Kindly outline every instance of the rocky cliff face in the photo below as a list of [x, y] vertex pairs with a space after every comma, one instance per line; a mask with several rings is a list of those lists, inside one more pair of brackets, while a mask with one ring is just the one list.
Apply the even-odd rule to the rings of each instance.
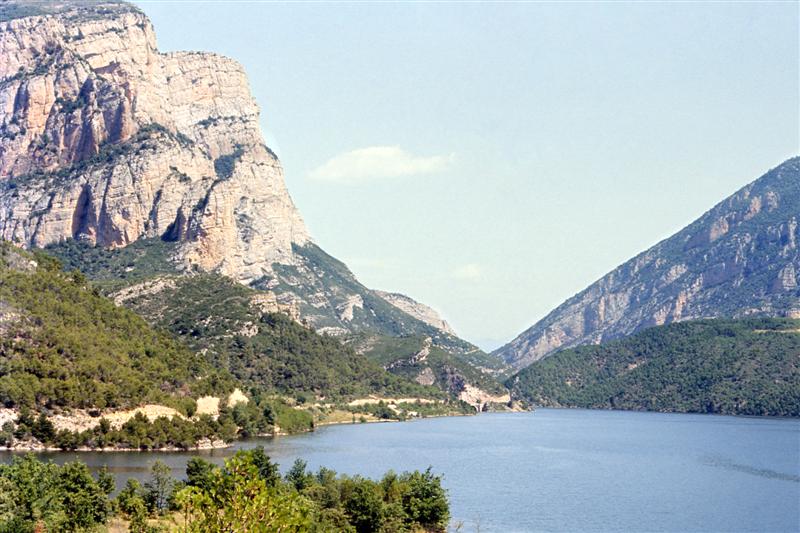
[[434, 309], [411, 298], [403, 294], [380, 291], [375, 291], [378, 295], [391, 304], [413, 317], [446, 333], [452, 335], [456, 335], [455, 331], [449, 325]]
[[304, 225], [285, 188], [281, 164], [263, 141], [258, 124], [259, 110], [251, 95], [245, 73], [237, 62], [215, 54], [187, 52], [159, 54], [152, 26], [144, 14], [126, 3], [74, 3], [54, 4], [8, 2], [0, 15], [30, 15], [0, 22], [0, 180], [0, 238], [39, 247], [67, 239], [82, 239], [107, 247], [121, 247], [143, 237], [158, 237], [181, 242], [179, 261], [206, 270], [217, 270], [247, 283], [270, 271], [273, 263], [293, 264], [292, 244], [309, 241]]
[[646, 327], [698, 318], [760, 316], [785, 316], [796, 317], [800, 315], [800, 262], [798, 221], [800, 217], [800, 158], [794, 158], [777, 167], [719, 204], [683, 230], [622, 265], [577, 295], [568, 300], [542, 320], [494, 353], [516, 368], [521, 368], [561, 348], [597, 343], [627, 335]]

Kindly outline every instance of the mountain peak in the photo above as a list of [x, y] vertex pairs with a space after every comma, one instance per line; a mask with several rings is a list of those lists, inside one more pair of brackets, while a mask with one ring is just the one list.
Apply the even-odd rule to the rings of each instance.
[[800, 261], [798, 223], [800, 216], [800, 156], [784, 162], [718, 204], [684, 229], [623, 264], [563, 304], [511, 342], [493, 353], [519, 369], [557, 350], [583, 344], [594, 344], [627, 335], [646, 327], [699, 318], [757, 316], [800, 316], [799, 290]]

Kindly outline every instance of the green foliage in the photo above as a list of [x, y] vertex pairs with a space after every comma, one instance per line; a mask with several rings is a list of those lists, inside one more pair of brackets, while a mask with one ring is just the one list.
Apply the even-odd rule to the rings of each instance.
[[15, 19], [41, 15], [45, 14], [48, 12], [41, 8], [39, 4], [33, 3], [20, 3], [2, 2], [0, 5], [0, 22], [4, 22]]
[[0, 531], [24, 532], [38, 530], [60, 532], [89, 530], [105, 522], [111, 512], [111, 505], [108, 499], [108, 482], [99, 482], [90, 475], [87, 465], [80, 463], [69, 463], [59, 467], [51, 462], [45, 463], [39, 461], [32, 455], [14, 458], [10, 464], [0, 466]]
[[660, 411], [782, 416], [800, 416], [800, 321], [787, 319], [753, 319], [731, 320], [719, 319], [678, 323], [644, 330], [630, 337], [598, 346], [588, 346], [561, 351], [529, 366], [507, 382], [516, 395], [537, 405]]
[[112, 429], [106, 420], [101, 418], [100, 423], [91, 429], [80, 432], [72, 432], [64, 430], [56, 432], [52, 429], [52, 424], [43, 414], [34, 419], [23, 410], [16, 422], [16, 429], [12, 424], [3, 428], [11, 434], [8, 438], [22, 440], [36, 438], [43, 444], [65, 450], [73, 450], [80, 447], [99, 449], [112, 447], [137, 450], [172, 449], [191, 449], [202, 439], [232, 441], [236, 436], [237, 429], [234, 423], [224, 420], [215, 420], [208, 415], [202, 415], [194, 419], [159, 417], [151, 422], [142, 413], [137, 413], [118, 429]]
[[354, 478], [346, 478], [342, 483], [342, 507], [349, 521], [358, 533], [367, 533], [380, 531], [384, 521], [384, 503], [379, 490], [379, 485], [371, 480], [356, 477]]
[[277, 400], [272, 405], [274, 415], [275, 423], [283, 432], [291, 434], [312, 430], [314, 427], [313, 417], [309, 412], [296, 409], [293, 408], [283, 401]]
[[79, 270], [105, 291], [139, 282], [157, 275], [176, 274], [177, 269], [171, 258], [176, 252], [177, 244], [159, 239], [140, 239], [125, 247], [110, 250], [95, 246], [83, 241], [71, 239], [49, 246], [44, 250], [49, 254], [56, 256], [63, 264], [64, 270]]
[[295, 490], [302, 491], [308, 487], [312, 482], [313, 478], [312, 474], [307, 471], [307, 464], [304, 460], [297, 458], [290, 469], [287, 473], [285, 479]]
[[[153, 323], [182, 338], [193, 350], [204, 353], [214, 367], [226, 369], [248, 386], [294, 396], [303, 393], [331, 398], [349, 398], [371, 394], [431, 397], [443, 396], [435, 390], [392, 375], [333, 338], [320, 335], [279, 313], [265, 313], [252, 301], [261, 293], [218, 274], [170, 277], [170, 286], [155, 294], [146, 294], [127, 300], [125, 304]], [[155, 276], [177, 274], [170, 258], [175, 253], [175, 244], [155, 239], [137, 241], [124, 249], [106, 250], [73, 240], [48, 247], [47, 252], [56, 254], [68, 269], [81, 268], [90, 279], [108, 291]], [[252, 334], [230, 334], [249, 330]]]
[[463, 357], [452, 354], [436, 346], [430, 346], [426, 357], [422, 360], [418, 360], [414, 357], [425, 347], [425, 337], [416, 336], [392, 337], [386, 335], [376, 337], [366, 337], [355, 341], [363, 347], [365, 355], [394, 374], [409, 379], [415, 379], [425, 368], [430, 368], [438, 388], [457, 394], [465, 382], [469, 383], [491, 393], [500, 394], [507, 392], [501, 384], [489, 375], [479, 370]]
[[224, 468], [215, 468], [207, 477], [205, 486], [188, 486], [181, 491], [177, 498], [187, 517], [186, 532], [219, 533], [233, 531], [265, 532], [282, 531], [308, 531], [311, 526], [311, 505], [307, 499], [283, 486], [271, 486], [261, 475], [251, 453], [240, 452], [226, 462]]
[[209, 490], [211, 487], [211, 482], [210, 478], [212, 471], [216, 468], [214, 464], [198, 457], [193, 457], [187, 462], [186, 471], [186, 475], [187, 479], [186, 484], [188, 486], [197, 487], [203, 490]]
[[259, 293], [222, 276], [211, 273], [173, 279], [174, 285], [153, 296], [146, 294], [126, 302], [132, 309], [183, 339], [194, 351], [203, 352], [214, 367], [226, 369], [247, 385], [262, 390], [294, 395], [303, 391], [315, 396], [347, 398], [377, 393], [430, 397], [438, 394], [436, 390], [393, 376], [334, 338], [320, 335], [280, 313], [265, 313], [252, 303]]
[[444, 532], [449, 520], [449, 505], [446, 492], [441, 485], [441, 478], [428, 471], [397, 474], [389, 472], [378, 482], [358, 476], [339, 476], [332, 470], [322, 468], [315, 474], [308, 472], [305, 461], [297, 460], [282, 481], [275, 475], [277, 468], [264, 454], [263, 449], [238, 452], [222, 469], [199, 459], [186, 466], [189, 481], [178, 497], [186, 514], [189, 531], [316, 531], [387, 532], [419, 531]]
[[232, 153], [221, 156], [214, 160], [214, 166], [215, 172], [220, 180], [228, 180], [232, 175], [236, 164], [241, 158], [244, 153], [243, 147], [237, 145]]
[[131, 477], [113, 501], [109, 497], [114, 483], [107, 473], [101, 471], [95, 481], [85, 464], [75, 462], [60, 467], [50, 462], [41, 462], [32, 455], [15, 458], [10, 465], [0, 465], [0, 532], [58, 532], [99, 530], [113, 512], [128, 520], [131, 533], [149, 533], [159, 530], [148, 522], [167, 509], [179, 511], [183, 522], [179, 530], [185, 532], [221, 533], [235, 531], [262, 532], [284, 531], [305, 532], [445, 532], [449, 518], [449, 503], [440, 478], [428, 471], [397, 474], [390, 471], [378, 482], [358, 476], [339, 476], [332, 470], [320, 468], [315, 475], [307, 470], [305, 462], [297, 461], [283, 481], [278, 473], [278, 468], [261, 448], [238, 452], [221, 468], [197, 457], [187, 463], [185, 483], [173, 480], [169, 467], [157, 461], [153, 466], [150, 479], [144, 486]]
[[[192, 353], [164, 332], [155, 331], [141, 318], [98, 294], [79, 273], [63, 273], [59, 262], [41, 252], [32, 256], [0, 242], [0, 302], [19, 317], [14, 322], [6, 325], [0, 339], [0, 401], [7, 406], [25, 406], [33, 408], [119, 408], [136, 406], [146, 402], [171, 404], [180, 396], [232, 390], [230, 378], [213, 370], [201, 356]], [[42, 427], [35, 429], [43, 431], [45, 440], [53, 440], [52, 428]], [[186, 400], [178, 400], [176, 404], [186, 408]], [[34, 259], [38, 266], [32, 267], [29, 262]]]
[[446, 491], [441, 485], [441, 477], [433, 475], [429, 469], [424, 472], [410, 472], [399, 475], [390, 471], [378, 482], [358, 476], [337, 476], [334, 471], [322, 467], [315, 475], [304, 473], [305, 465], [300, 462], [290, 472], [297, 470], [292, 479], [303, 479], [302, 493], [315, 503], [315, 520], [316, 531], [338, 530], [364, 532], [382, 531], [387, 532], [415, 531], [444, 532], [449, 521], [449, 505]]
[[149, 510], [153, 512], [161, 514], [167, 509], [167, 505], [173, 489], [175, 482], [171, 475], [171, 470], [166, 464], [158, 460], [152, 465], [150, 479], [144, 484], [145, 494], [145, 501]]
[[69, 10], [76, 10], [72, 16], [75, 20], [84, 21], [99, 18], [106, 18], [110, 15], [132, 12], [141, 13], [135, 5], [122, 1], [104, 1], [101, 6], [96, 0], [72, 0], [68, 3], [56, 2], [25, 2], [17, 0], [4, 0], [0, 5], [0, 22], [21, 18], [59, 13]]

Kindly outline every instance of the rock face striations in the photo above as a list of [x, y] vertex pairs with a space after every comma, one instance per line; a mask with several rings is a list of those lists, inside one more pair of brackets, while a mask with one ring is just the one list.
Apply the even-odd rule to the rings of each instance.
[[627, 335], [646, 327], [699, 318], [761, 316], [800, 317], [800, 262], [798, 222], [800, 218], [800, 157], [787, 161], [720, 203], [686, 228], [624, 264], [564, 303], [539, 322], [494, 353], [516, 368], [521, 368], [559, 349], [584, 344], [595, 344]]
[[82, 239], [106, 247], [123, 247], [140, 238], [155, 237], [182, 242], [179, 258], [184, 264], [222, 272], [246, 283], [270, 271], [273, 263], [293, 264], [292, 245], [308, 242], [305, 227], [286, 190], [280, 162], [263, 142], [258, 123], [259, 110], [249, 91], [246, 75], [239, 63], [219, 55], [193, 52], [159, 53], [152, 26], [145, 15], [127, 3], [37, 3], [7, 2], [2, 5], [0, 34], [0, 238], [37, 248], [67, 239]]

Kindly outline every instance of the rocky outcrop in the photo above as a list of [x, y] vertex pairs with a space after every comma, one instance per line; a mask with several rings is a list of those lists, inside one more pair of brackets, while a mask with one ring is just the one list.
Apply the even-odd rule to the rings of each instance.
[[492, 408], [493, 405], [498, 406], [509, 406], [511, 399], [510, 393], [500, 394], [491, 394], [479, 388], [473, 386], [469, 384], [465, 384], [463, 390], [459, 393], [458, 398], [463, 401], [475, 407], [478, 412], [486, 411]]
[[516, 368], [521, 368], [559, 349], [584, 344], [593, 344], [628, 335], [642, 328], [698, 318], [760, 316], [797, 316], [800, 309], [800, 292], [798, 288], [800, 265], [798, 222], [800, 218], [800, 158], [794, 158], [777, 167], [719, 204], [686, 228], [617, 268], [577, 295], [568, 300], [542, 320], [494, 353]]
[[[259, 109], [250, 93], [245, 72], [236, 61], [214, 54], [189, 52], [159, 53], [151, 24], [142, 12], [125, 3], [65, 2], [44, 13], [0, 22], [0, 181], [0, 237], [33, 248], [75, 237], [108, 247], [121, 247], [146, 236], [181, 241], [179, 260], [186, 265], [220, 272], [247, 283], [271, 271], [273, 263], [293, 264], [292, 244], [308, 242], [305, 227], [287, 192], [280, 162], [264, 143], [259, 128]], [[36, 3], [8, 2], [25, 8]]]
[[391, 304], [413, 317], [442, 331], [451, 335], [456, 335], [455, 331], [449, 325], [435, 310], [426, 305], [416, 301], [409, 297], [403, 294], [380, 291], [375, 291], [378, 295]]

